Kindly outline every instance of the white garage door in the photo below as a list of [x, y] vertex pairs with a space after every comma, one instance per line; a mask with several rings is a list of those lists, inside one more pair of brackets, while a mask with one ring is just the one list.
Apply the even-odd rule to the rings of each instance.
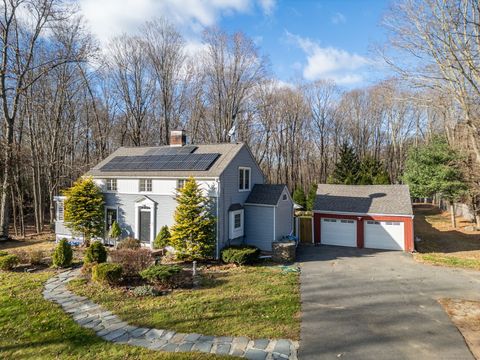
[[371, 221], [365, 221], [365, 228], [364, 247], [367, 248], [394, 250], [404, 250], [404, 222]]
[[332, 245], [353, 247], [357, 247], [356, 238], [356, 220], [333, 219], [327, 218], [322, 218], [321, 227], [321, 243], [327, 245]]

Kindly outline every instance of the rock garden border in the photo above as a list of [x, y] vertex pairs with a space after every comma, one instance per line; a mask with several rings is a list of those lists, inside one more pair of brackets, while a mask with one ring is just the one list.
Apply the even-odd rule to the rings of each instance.
[[179, 333], [171, 330], [137, 327], [128, 324], [111, 312], [104, 309], [99, 305], [84, 297], [76, 295], [67, 289], [66, 284], [71, 280], [79, 276], [81, 270], [75, 269], [62, 272], [46, 281], [43, 294], [44, 298], [59, 304], [66, 313], [70, 314], [75, 322], [85, 328], [92, 329], [99, 336], [105, 340], [117, 343], [133, 345], [155, 350], [170, 352], [188, 352], [193, 351], [223, 355], [231, 355], [256, 360], [297, 359], [298, 342], [287, 339], [250, 339], [246, 337], [216, 336], [209, 336], [193, 333]]

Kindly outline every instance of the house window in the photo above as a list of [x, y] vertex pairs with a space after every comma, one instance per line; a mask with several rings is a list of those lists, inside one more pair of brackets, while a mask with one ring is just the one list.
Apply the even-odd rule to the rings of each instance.
[[64, 204], [63, 200], [57, 202], [57, 221], [64, 221]]
[[246, 167], [240, 167], [239, 170], [239, 191], [248, 191], [250, 190], [251, 176], [251, 169]]
[[234, 228], [237, 229], [241, 227], [241, 213], [238, 213], [234, 215]]
[[283, 197], [282, 198], [284, 201], [287, 200], [287, 194], [283, 194]]
[[178, 179], [177, 181], [177, 185], [176, 189], [178, 190], [183, 189], [184, 185], [185, 187], [186, 179]]
[[230, 239], [234, 239], [245, 236], [244, 235], [244, 211], [245, 210], [241, 209], [240, 210], [232, 211], [230, 213], [230, 219], [229, 223], [230, 223], [229, 229], [230, 229], [229, 233], [229, 237]]
[[117, 209], [115, 208], [107, 208], [106, 211], [106, 231], [108, 232], [113, 224], [113, 222], [118, 222], [117, 217]]
[[139, 192], [151, 192], [152, 190], [152, 180], [150, 179], [140, 179], [139, 182]]
[[117, 179], [107, 179], [106, 181], [106, 185], [107, 191], [117, 191]]

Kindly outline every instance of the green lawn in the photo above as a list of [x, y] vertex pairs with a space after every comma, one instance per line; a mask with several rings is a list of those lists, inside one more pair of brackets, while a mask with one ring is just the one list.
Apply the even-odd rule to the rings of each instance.
[[0, 272], [0, 359], [129, 359], [220, 359], [225, 358], [207, 354], [192, 353], [178, 354], [163, 353], [126, 345], [115, 345], [104, 341], [95, 335], [93, 331], [82, 328], [76, 324], [58, 306], [42, 298], [43, 283], [54, 273], [50, 271], [39, 274]]
[[480, 260], [476, 259], [469, 259], [461, 258], [451, 255], [447, 255], [440, 253], [427, 253], [423, 254], [416, 254], [416, 258], [421, 261], [427, 262], [435, 265], [439, 265], [453, 267], [457, 267], [469, 269], [480, 270]]
[[253, 267], [226, 268], [207, 272], [201, 289], [189, 290], [176, 290], [171, 294], [160, 297], [135, 298], [127, 296], [121, 290], [95, 284], [76, 282], [69, 287], [78, 294], [88, 297], [112, 311], [129, 323], [141, 326], [175, 330], [179, 332], [194, 332], [209, 335], [218, 335], [247, 336], [253, 338], [283, 338], [298, 339], [300, 327], [300, 304], [297, 273], [282, 273], [278, 267], [257, 266]]

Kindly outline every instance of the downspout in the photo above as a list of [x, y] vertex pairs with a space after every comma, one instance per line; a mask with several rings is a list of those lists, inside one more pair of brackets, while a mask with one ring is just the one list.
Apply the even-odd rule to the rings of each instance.
[[219, 209], [220, 189], [220, 185], [221, 185], [219, 180], [218, 178], [216, 179], [217, 187], [216, 207], [216, 257], [217, 261], [220, 257], [220, 256], [219, 251], [220, 253], [219, 244]]
[[274, 206], [273, 209], [273, 241], [276, 241], [276, 206]]

